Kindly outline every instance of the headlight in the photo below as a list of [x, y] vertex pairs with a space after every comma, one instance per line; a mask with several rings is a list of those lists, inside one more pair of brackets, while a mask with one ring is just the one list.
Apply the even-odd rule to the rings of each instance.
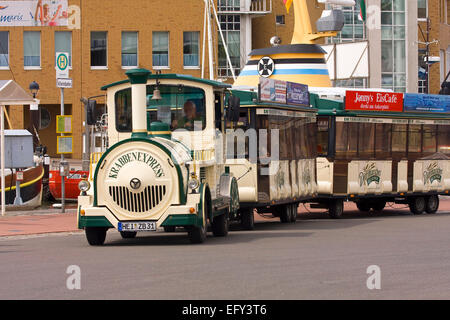
[[197, 178], [191, 178], [188, 182], [188, 187], [193, 190], [197, 189], [199, 186], [199, 182]]
[[83, 192], [87, 192], [90, 188], [90, 185], [89, 181], [85, 180], [83, 180], [79, 182], [78, 186], [79, 190]]

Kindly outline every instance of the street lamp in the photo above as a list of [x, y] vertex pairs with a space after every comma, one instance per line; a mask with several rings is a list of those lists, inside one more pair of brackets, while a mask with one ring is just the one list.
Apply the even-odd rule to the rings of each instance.
[[39, 111], [38, 106], [39, 102], [36, 99], [37, 94], [40, 88], [38, 83], [34, 81], [29, 85], [29, 89], [35, 101], [35, 105], [30, 105], [30, 122], [29, 131], [32, 133], [33, 137], [33, 143], [34, 151], [37, 146], [39, 146], [39, 140], [37, 135], [37, 131], [39, 127]]
[[34, 99], [35, 99], [40, 88], [38, 83], [34, 81], [29, 85], [30, 92], [32, 93]]

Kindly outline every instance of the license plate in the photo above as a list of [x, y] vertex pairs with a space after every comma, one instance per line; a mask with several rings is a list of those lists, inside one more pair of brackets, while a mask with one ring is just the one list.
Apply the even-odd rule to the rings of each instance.
[[119, 222], [118, 226], [118, 230], [121, 231], [131, 231], [135, 232], [146, 231], [156, 231], [156, 222]]

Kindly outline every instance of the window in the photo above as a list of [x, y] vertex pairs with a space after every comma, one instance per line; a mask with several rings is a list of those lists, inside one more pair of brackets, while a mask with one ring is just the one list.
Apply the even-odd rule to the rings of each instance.
[[[227, 45], [228, 51], [233, 68], [236, 76], [239, 75], [241, 63], [240, 60], [241, 55], [240, 52], [240, 15], [230, 15], [220, 14], [218, 16], [225, 41]], [[218, 36], [219, 41], [218, 52], [218, 67], [219, 77], [226, 78], [231, 77], [232, 73], [228, 63], [224, 46], [220, 34]]]
[[131, 88], [128, 89], [122, 90], [116, 93], [115, 98], [115, 105], [116, 127], [117, 132], [132, 132], [132, 117], [131, 92]]
[[438, 151], [447, 155], [450, 155], [450, 125], [439, 125], [438, 128], [437, 136], [438, 146]]
[[107, 32], [91, 32], [91, 67], [96, 68], [107, 68]]
[[418, 18], [420, 19], [427, 18], [427, 0], [418, 0]]
[[149, 85], [147, 88], [147, 101], [148, 119], [151, 121], [160, 121], [169, 125], [172, 130], [182, 129], [190, 131], [205, 129], [206, 123], [206, 111], [205, 94], [203, 90], [198, 88], [185, 86], [181, 86], [160, 85], [159, 87], [162, 98], [161, 100], [151, 100], [155, 86]]
[[409, 125], [409, 129], [408, 154], [413, 153], [420, 153], [421, 151], [422, 144], [421, 129], [421, 125]]
[[38, 31], [24, 31], [23, 39], [24, 43], [24, 68], [40, 68], [41, 64], [41, 33]]
[[152, 43], [153, 41], [153, 67], [169, 67], [169, 32], [153, 32]]
[[405, 19], [406, 9], [405, 0], [382, 0], [381, 5], [381, 17], [382, 69], [382, 88], [391, 89], [397, 92], [406, 92], [406, 62], [405, 58], [406, 54], [406, 17]]
[[199, 32], [183, 32], [183, 63], [184, 67], [199, 67]]
[[9, 32], [7, 31], [4, 31], [0, 32], [0, 68], [9, 68]]
[[51, 116], [49, 110], [42, 106], [39, 109], [40, 117], [39, 126], [39, 130], [43, 130], [47, 128], [48, 128], [51, 123]]
[[276, 24], [279, 25], [285, 25], [285, 15], [277, 15], [276, 18]]
[[328, 154], [329, 132], [329, 121], [330, 121], [328, 117], [318, 117], [317, 122], [317, 135], [318, 145], [317, 150], [320, 156], [325, 156]]
[[122, 32], [122, 67], [138, 67], [138, 32]]
[[73, 66], [72, 65], [72, 34], [73, 33], [64, 31], [65, 32], [61, 32], [57, 31], [59, 32], [55, 32], [55, 66], [56, 64], [56, 53], [59, 52], [65, 52], [69, 53], [69, 67]]

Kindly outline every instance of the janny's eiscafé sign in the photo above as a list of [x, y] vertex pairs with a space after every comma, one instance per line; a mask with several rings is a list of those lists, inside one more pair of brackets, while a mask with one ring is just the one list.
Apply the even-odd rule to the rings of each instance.
[[0, 27], [26, 26], [68, 26], [68, 0], [44, 0], [22, 1], [0, 1]]

